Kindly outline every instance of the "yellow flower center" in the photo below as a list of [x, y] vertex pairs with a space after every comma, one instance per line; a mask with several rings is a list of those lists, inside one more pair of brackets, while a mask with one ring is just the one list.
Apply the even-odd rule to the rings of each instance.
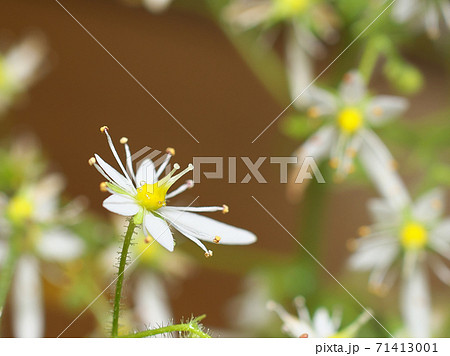
[[33, 212], [33, 207], [32, 202], [22, 196], [14, 196], [11, 200], [8, 206], [7, 211], [7, 215], [13, 223], [21, 223], [25, 221], [30, 218]]
[[281, 16], [284, 17], [294, 16], [304, 12], [309, 4], [310, 0], [274, 0], [275, 12]]
[[338, 118], [338, 124], [342, 131], [349, 134], [352, 134], [358, 130], [362, 126], [363, 122], [363, 115], [360, 109], [354, 108], [345, 108], [339, 113]]
[[160, 185], [159, 182], [152, 184], [146, 184], [137, 189], [136, 201], [137, 200], [141, 206], [150, 211], [154, 211], [166, 205], [165, 198], [169, 186], [164, 184]]
[[400, 233], [401, 241], [402, 246], [407, 250], [419, 250], [423, 248], [427, 243], [428, 239], [428, 235], [427, 231], [423, 225], [414, 222], [410, 222], [405, 225], [402, 229]]

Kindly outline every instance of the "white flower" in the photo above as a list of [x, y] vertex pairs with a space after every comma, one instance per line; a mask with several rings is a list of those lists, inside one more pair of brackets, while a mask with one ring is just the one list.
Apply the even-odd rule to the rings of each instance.
[[430, 38], [437, 38], [440, 33], [440, 12], [446, 25], [450, 30], [450, 4], [448, 0], [397, 0], [397, 1], [393, 8], [392, 15], [397, 22], [402, 23], [409, 21], [415, 24], [418, 24], [425, 29]]
[[445, 284], [450, 285], [450, 270], [443, 260], [450, 260], [450, 219], [443, 219], [444, 195], [441, 190], [435, 189], [419, 198], [415, 203], [406, 203], [402, 206], [394, 204], [389, 199], [376, 199], [369, 201], [368, 207], [375, 224], [369, 227], [361, 227], [360, 232], [361, 238], [353, 241], [350, 247], [356, 249], [350, 260], [350, 265], [353, 269], [363, 271], [370, 271], [369, 284], [371, 290], [384, 294], [395, 282], [401, 272], [402, 288], [401, 307], [410, 335], [414, 337], [428, 337], [430, 333], [430, 319], [431, 309], [426, 269], [428, 265]]
[[343, 337], [354, 337], [360, 327], [370, 319], [370, 314], [365, 312], [358, 317], [354, 322], [345, 328], [341, 330], [341, 323], [342, 317], [340, 312], [335, 309], [331, 316], [325, 308], [319, 308], [314, 314], [312, 318], [309, 313], [303, 297], [297, 297], [294, 301], [297, 309], [298, 317], [290, 314], [280, 305], [272, 301], [268, 302], [267, 308], [276, 312], [283, 321], [283, 331], [292, 337], [309, 338], [307, 337], [318, 338]]
[[266, 30], [281, 22], [287, 25], [287, 35], [285, 43], [286, 58], [288, 73], [288, 77], [292, 94], [295, 97], [313, 80], [313, 64], [310, 58], [322, 58], [326, 52], [324, 43], [334, 43], [338, 37], [338, 33], [335, 28], [337, 20], [330, 8], [325, 2], [314, 0], [233, 0], [224, 12], [225, 20], [241, 29], [247, 30], [256, 27]]
[[159, 13], [167, 9], [171, 3], [173, 1], [171, 0], [142, 0], [143, 6], [148, 10], [155, 13]]
[[26, 91], [40, 76], [43, 63], [47, 51], [43, 40], [40, 36], [32, 35], [27, 37], [4, 54], [0, 54], [0, 114], [2, 114], [10, 105], [17, 95]]
[[204, 250], [206, 258], [212, 255], [212, 251], [207, 249], [200, 240], [215, 243], [242, 245], [256, 242], [256, 236], [251, 232], [193, 213], [197, 212], [211, 212], [220, 211], [227, 213], [228, 209], [227, 205], [207, 207], [189, 207], [167, 206], [166, 199], [172, 198], [193, 186], [193, 181], [189, 180], [170, 193], [168, 191], [174, 183], [193, 168], [192, 163], [180, 173], [174, 174], [180, 167], [176, 164], [171, 172], [163, 178], [159, 179], [175, 152], [172, 148], [167, 149], [167, 155], [165, 160], [156, 170], [153, 163], [150, 159], [145, 159], [138, 168], [135, 175], [132, 165], [132, 159], [126, 137], [120, 140], [125, 147], [127, 169], [126, 170], [118, 155], [106, 126], [100, 128], [106, 135], [108, 143], [117, 162], [123, 174], [120, 173], [96, 154], [89, 161], [108, 181], [101, 184], [101, 189], [112, 194], [104, 200], [103, 205], [109, 211], [125, 216], [133, 217], [135, 224], [141, 224], [145, 235], [153, 237], [157, 242], [171, 252], [174, 248], [174, 240], [169, 225], [191, 240]]
[[[382, 166], [383, 170], [372, 173], [379, 174], [391, 175], [395, 167], [395, 162], [389, 151], [371, 128], [381, 126], [403, 113], [408, 107], [407, 100], [400, 97], [383, 95], [372, 97], [368, 95], [365, 82], [361, 75], [356, 71], [351, 71], [344, 76], [337, 95], [316, 87], [311, 87], [305, 94], [305, 102], [298, 108], [307, 109], [308, 116], [314, 119], [323, 119], [326, 123], [320, 127], [316, 133], [299, 147], [295, 153], [300, 165], [306, 157], [313, 157], [317, 163], [329, 157], [331, 166], [336, 170], [336, 179], [342, 179], [354, 169], [353, 160], [358, 153], [364, 151], [359, 157], [365, 167], [370, 166]], [[291, 184], [289, 187], [293, 195], [299, 195], [299, 189], [303, 190], [302, 184]], [[398, 184], [392, 187], [388, 187], [387, 195], [391, 195], [393, 190], [398, 190]]]
[[4, 264], [8, 251], [8, 246], [12, 239], [21, 239], [20, 244], [23, 251], [17, 262], [12, 288], [13, 332], [16, 337], [44, 337], [44, 310], [41, 281], [40, 261], [53, 262], [65, 262], [78, 258], [83, 252], [85, 246], [80, 238], [62, 226], [70, 216], [77, 215], [81, 207], [76, 202], [62, 210], [58, 209], [59, 205], [59, 196], [63, 186], [62, 178], [58, 175], [54, 174], [45, 177], [36, 184], [28, 186], [10, 199], [3, 197], [0, 206], [0, 237], [6, 240], [0, 240], [0, 262]]

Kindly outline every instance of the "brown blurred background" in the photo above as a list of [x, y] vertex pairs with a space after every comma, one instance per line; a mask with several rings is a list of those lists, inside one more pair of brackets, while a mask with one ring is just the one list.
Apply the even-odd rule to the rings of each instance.
[[[141, 88], [127, 74], [55, 1], [2, 0], [0, 4], [0, 36], [14, 41], [31, 30], [40, 30], [47, 38], [52, 53], [49, 74], [31, 89], [25, 103], [11, 112], [9, 120], [1, 123], [8, 133], [35, 132], [52, 163], [52, 168], [61, 171], [67, 178], [69, 195], [74, 196], [83, 195], [89, 198], [91, 208], [105, 215], [109, 214], [101, 208], [102, 194], [98, 191], [99, 175], [86, 162], [95, 151], [110, 160], [111, 156], [104, 138], [99, 131], [99, 126], [108, 125], [116, 142], [122, 136], [129, 137], [132, 150], [147, 146], [161, 150], [171, 145], [177, 149], [176, 161], [184, 166], [196, 156], [248, 156], [254, 161], [257, 157], [289, 155], [299, 143], [285, 139], [274, 124], [254, 145], [250, 143], [262, 129], [284, 109], [274, 101], [216, 25], [203, 16], [174, 8], [160, 15], [154, 15], [138, 7], [129, 7], [112, 0], [64, 0], [63, 5], [201, 142], [196, 142]], [[198, 205], [228, 204], [232, 210], [227, 216], [218, 218], [256, 233], [259, 239], [256, 245], [239, 249], [241, 257], [248, 250], [274, 251], [287, 256], [300, 247], [250, 197], [255, 196], [294, 234], [298, 229], [297, 208], [287, 203], [283, 184], [278, 183], [278, 166], [266, 163], [262, 171], [269, 183], [227, 184], [225, 180], [204, 180], [177, 202], [189, 201], [199, 194]], [[182, 290], [171, 294], [176, 319], [207, 313], [206, 325], [221, 328], [227, 327], [226, 302], [240, 291], [240, 277], [233, 273], [214, 272], [210, 269], [200, 269], [184, 283]], [[335, 194], [328, 209], [326, 230], [330, 237], [324, 249], [329, 252], [324, 264], [335, 274], [344, 268], [346, 239], [353, 236], [358, 226], [368, 222], [365, 210], [365, 200], [371, 193], [355, 189]], [[56, 305], [47, 305], [47, 337], [55, 337], [76, 315], [65, 315]], [[66, 332], [67, 337], [85, 335], [93, 320], [87, 313]], [[221, 258], [231, 264], [236, 256], [234, 247], [216, 246], [214, 258], [206, 261], [212, 264]], [[444, 90], [433, 90], [428, 99], [438, 106], [445, 102]], [[204, 264], [203, 254], [195, 248], [193, 256]], [[241, 164], [237, 180], [242, 179], [247, 172]], [[437, 79], [440, 71], [431, 69], [429, 75]], [[436, 79], [436, 87], [445, 85]]]

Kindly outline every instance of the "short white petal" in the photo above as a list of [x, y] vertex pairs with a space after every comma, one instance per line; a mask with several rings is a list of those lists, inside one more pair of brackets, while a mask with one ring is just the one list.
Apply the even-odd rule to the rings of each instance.
[[401, 212], [393, 207], [388, 201], [384, 199], [375, 198], [369, 200], [367, 204], [369, 212], [371, 216], [372, 220], [378, 223], [389, 224], [394, 224], [399, 223], [402, 217]]
[[404, 22], [410, 19], [413, 15], [418, 9], [418, 0], [397, 0], [397, 1], [394, 6], [392, 11], [392, 15], [397, 22]]
[[358, 245], [357, 249], [349, 259], [349, 264], [352, 269], [357, 270], [366, 271], [378, 268], [387, 268], [392, 264], [399, 252], [399, 247], [394, 238], [390, 236], [378, 236], [376, 237], [364, 237], [358, 240]]
[[84, 250], [85, 245], [82, 239], [70, 231], [60, 227], [58, 228], [54, 228], [50, 230], [44, 231], [42, 237], [37, 246], [37, 249], [41, 257], [47, 260], [62, 262], [69, 261], [80, 257]]
[[380, 126], [395, 118], [399, 117], [402, 114], [407, 110], [409, 104], [407, 99], [401, 97], [391, 96], [375, 96], [368, 104], [366, 110], [366, 116], [372, 125], [376, 126]]
[[346, 105], [354, 105], [359, 103], [366, 95], [366, 84], [363, 77], [361, 75], [356, 69], [345, 74], [344, 78], [339, 88], [339, 93], [341, 98]]
[[58, 174], [52, 174], [46, 176], [40, 180], [33, 191], [33, 200], [35, 205], [34, 210], [35, 219], [41, 222], [44, 222], [49, 219], [53, 218], [55, 214], [58, 207], [58, 201], [59, 195], [62, 191], [64, 187], [65, 183], [63, 177]]
[[431, 233], [431, 237], [432, 239], [436, 239], [444, 241], [450, 244], [450, 219], [448, 218], [439, 222], [439, 224], [434, 227]]
[[325, 308], [319, 308], [315, 313], [313, 317], [313, 324], [317, 337], [330, 337], [338, 331], [335, 329], [334, 323], [330, 316], [328, 312]]
[[120, 215], [127, 216], [133, 216], [139, 212], [140, 207], [133, 198], [118, 194], [113, 194], [107, 198], [103, 202], [103, 207], [112, 212]]
[[171, 223], [173, 222], [178, 225], [191, 232], [197, 238], [204, 241], [213, 242], [217, 235], [220, 237], [220, 244], [244, 245], [254, 243], [257, 239], [255, 235], [249, 231], [226, 224], [198, 214], [180, 211], [169, 207], [165, 207], [158, 210], [161, 215]]
[[416, 264], [416, 266], [403, 281], [401, 297], [401, 304], [404, 321], [407, 327], [410, 336], [423, 338], [430, 337], [430, 329], [431, 307], [428, 283], [424, 268], [421, 264]]
[[39, 274], [39, 262], [32, 256], [24, 255], [18, 262], [13, 285], [12, 313], [13, 317], [13, 332], [16, 337], [30, 337], [35, 338], [44, 336], [44, 307], [42, 297], [41, 282], [41, 278]]
[[145, 184], [152, 184], [156, 182], [156, 173], [154, 164], [150, 159], [146, 158], [147, 159], [144, 159], [140, 165], [137, 170], [136, 177], [136, 183], [137, 187], [140, 187]]
[[436, 188], [418, 198], [414, 204], [412, 210], [413, 217], [422, 222], [430, 222], [435, 220], [441, 216], [444, 210], [445, 198], [445, 193], [441, 188]]
[[169, 251], [173, 251], [174, 247], [174, 242], [172, 234], [168, 225], [163, 219], [155, 216], [151, 213], [145, 214], [143, 223], [144, 225], [144, 231], [151, 235], [158, 243]]
[[99, 155], [96, 154], [94, 155], [96, 160], [99, 165], [103, 170], [111, 179], [113, 181], [123, 189], [127, 191], [127, 192], [134, 193], [136, 192], [136, 190], [130, 181], [124, 176], [120, 173], [114, 168], [102, 159]]
[[134, 299], [135, 305], [134, 310], [141, 323], [145, 325], [146, 328], [155, 328], [167, 325], [171, 323], [173, 317], [170, 306], [168, 297], [164, 286], [161, 280], [154, 274], [148, 271], [141, 271], [137, 277], [136, 288], [134, 295]]

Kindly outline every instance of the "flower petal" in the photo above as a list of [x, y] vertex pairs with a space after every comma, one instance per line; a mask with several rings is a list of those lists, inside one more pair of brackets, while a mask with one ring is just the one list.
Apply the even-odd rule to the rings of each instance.
[[16, 274], [14, 279], [13, 290], [12, 308], [13, 318], [13, 332], [16, 337], [29, 337], [35, 338], [44, 336], [44, 310], [42, 298], [41, 281], [38, 262], [34, 257], [26, 255], [21, 257], [17, 265]]
[[103, 207], [112, 212], [120, 215], [127, 216], [132, 216], [136, 215], [139, 211], [140, 207], [133, 198], [123, 195], [117, 194], [113, 194], [107, 198], [103, 202]]
[[80, 257], [84, 250], [85, 246], [81, 238], [70, 231], [61, 227], [57, 227], [43, 233], [43, 235], [37, 246], [37, 249], [41, 257], [47, 260], [51, 260], [61, 262], [69, 261]]
[[147, 158], [145, 159], [144, 159], [140, 165], [137, 170], [136, 177], [136, 183], [137, 187], [140, 187], [145, 184], [152, 184], [156, 182], [156, 173], [154, 164], [151, 159]]
[[174, 247], [174, 242], [172, 234], [168, 225], [163, 219], [155, 216], [151, 213], [145, 214], [143, 224], [144, 228], [144, 232], [151, 235], [158, 243], [169, 251], [173, 251]]
[[134, 309], [137, 316], [141, 322], [145, 325], [146, 329], [151, 328], [156, 328], [170, 324], [173, 317], [170, 306], [168, 297], [162, 281], [154, 274], [147, 271], [143, 271], [138, 275], [136, 283], [136, 290], [134, 294], [134, 299], [135, 305]]
[[337, 331], [334, 325], [334, 323], [330, 316], [328, 312], [325, 308], [318, 308], [313, 317], [313, 324], [317, 337], [329, 337], [336, 333]]
[[257, 239], [255, 235], [249, 231], [226, 224], [198, 214], [181, 211], [170, 207], [165, 207], [158, 210], [161, 215], [171, 223], [182, 226], [182, 228], [188, 231], [198, 239], [210, 242], [214, 242], [214, 240], [218, 235], [220, 238], [220, 244], [244, 245], [254, 243]]
[[401, 23], [406, 21], [409, 20], [418, 9], [419, 0], [397, 0], [397, 1], [392, 11], [392, 15], [396, 21]]
[[350, 258], [349, 263], [350, 267], [355, 270], [366, 271], [374, 269], [386, 268], [392, 264], [399, 251], [399, 247], [394, 238], [390, 236], [381, 236], [373, 237], [367, 236], [369, 237], [364, 237], [357, 240], [358, 246], [356, 250]]
[[152, 12], [156, 12], [155, 13], [163, 11], [169, 6], [172, 1], [173, 0], [143, 0], [143, 4], [145, 8]]
[[135, 194], [136, 190], [129, 180], [110, 165], [103, 160], [99, 155], [95, 154], [94, 156], [96, 160], [99, 165], [103, 170], [111, 179], [113, 181], [123, 189], [126, 191], [132, 193], [130, 194]]
[[380, 126], [399, 116], [406, 111], [408, 107], [408, 103], [407, 99], [401, 97], [391, 96], [383, 96], [375, 96], [368, 104], [366, 110], [366, 116], [369, 122], [374, 126]]
[[346, 73], [341, 84], [339, 88], [339, 94], [345, 105], [354, 105], [359, 103], [366, 95], [366, 84], [363, 77], [361, 75], [357, 70], [353, 70], [347, 73]]
[[401, 212], [394, 208], [392, 206], [389, 202], [384, 199], [375, 198], [369, 200], [367, 205], [370, 214], [373, 221], [377, 223], [388, 224], [394, 224], [398, 223], [401, 218]]
[[414, 204], [412, 210], [413, 217], [422, 222], [431, 222], [439, 218], [443, 214], [445, 201], [445, 194], [442, 189], [436, 188], [425, 194], [420, 197]]
[[430, 326], [431, 308], [428, 282], [426, 276], [424, 266], [419, 262], [415, 267], [406, 277], [403, 282], [401, 297], [401, 302], [403, 317], [410, 335], [412, 337], [419, 337], [423, 338], [430, 337]]

